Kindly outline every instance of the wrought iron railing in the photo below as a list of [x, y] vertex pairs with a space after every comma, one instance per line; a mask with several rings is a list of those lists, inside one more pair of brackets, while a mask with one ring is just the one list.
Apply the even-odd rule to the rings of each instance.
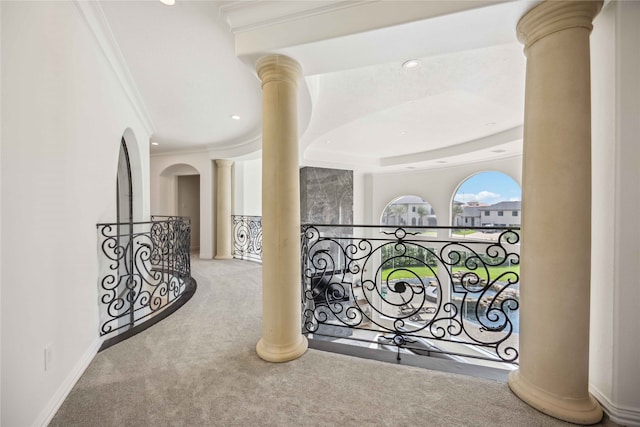
[[152, 216], [151, 221], [143, 222], [98, 224], [98, 241], [100, 265], [99, 285], [100, 295], [100, 335], [120, 334], [149, 321], [157, 315], [168, 311], [168, 307], [177, 306], [179, 301], [187, 294], [191, 295], [195, 289], [195, 282], [191, 279], [190, 260], [190, 219], [186, 217], [164, 216]]
[[262, 217], [258, 216], [232, 215], [233, 233], [233, 242], [232, 257], [239, 259], [262, 262]]
[[414, 227], [314, 225], [302, 225], [302, 332], [312, 339], [332, 340], [392, 349], [398, 353], [398, 359], [405, 353], [422, 354], [462, 361], [488, 360], [498, 362], [518, 363], [519, 253], [519, 229], [494, 227], [459, 230], [449, 227]]

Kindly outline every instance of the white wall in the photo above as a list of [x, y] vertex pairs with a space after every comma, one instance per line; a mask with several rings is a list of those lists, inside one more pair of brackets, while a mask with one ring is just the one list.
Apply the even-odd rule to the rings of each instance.
[[[148, 180], [148, 135], [116, 75], [77, 6], [71, 2], [2, 2], [2, 130], [1, 187], [2, 203], [1, 269], [2, 297], [1, 316], [2, 426], [42, 425], [47, 421], [95, 353], [98, 343], [97, 222], [115, 220], [116, 174], [120, 140], [126, 128], [130, 128], [137, 141], [143, 171], [138, 174]], [[44, 370], [44, 347], [52, 348], [52, 359], [48, 371]], [[148, 201], [141, 205], [148, 212]]]
[[371, 185], [365, 186], [364, 204], [371, 210], [364, 216], [372, 223], [379, 223], [382, 213], [389, 202], [403, 195], [413, 195], [421, 197], [431, 204], [436, 214], [439, 226], [451, 226], [451, 207], [454, 194], [458, 186], [470, 176], [483, 171], [497, 171], [505, 173], [521, 185], [521, 171], [522, 161], [521, 156], [509, 159], [421, 171], [375, 174], [371, 175]]
[[[0, 316], [0, 424], [2, 419], [2, 354], [1, 350], [2, 336], [2, 327], [1, 314]], [[2, 175], [0, 172], [0, 242], [2, 242]], [[2, 16], [2, 8], [0, 4], [0, 47], [2, 44], [2, 34], [1, 28]], [[1, 142], [2, 129], [1, 125], [2, 121], [2, 104], [0, 101], [0, 140]], [[0, 273], [0, 307], [2, 307], [2, 276]], [[0, 269], [1, 271], [2, 249], [2, 244], [0, 244]], [[2, 162], [2, 151], [0, 148], [0, 166]], [[2, 81], [2, 71], [0, 66], [0, 81]], [[0, 84], [0, 93], [1, 91], [1, 86], [1, 82]], [[1, 57], [0, 59], [0, 65], [1, 63]]]
[[637, 138], [640, 133], [640, 86], [637, 79], [640, 74], [640, 50], [637, 45], [640, 38], [640, 2], [613, 1], [609, 2], [594, 22], [594, 30], [591, 37], [592, 47], [592, 146], [593, 152], [592, 239], [591, 326], [590, 343], [590, 388], [614, 421], [624, 425], [640, 425], [640, 365], [637, 360], [640, 353], [640, 317], [637, 312], [640, 305], [639, 267], [640, 253], [640, 230], [637, 217], [640, 210], [640, 192], [637, 185], [640, 180], [640, 149]]
[[[261, 159], [252, 159], [254, 160], [236, 161], [236, 167], [241, 165], [242, 175], [242, 185], [237, 185], [236, 190], [237, 193], [236, 200], [241, 199], [241, 205], [234, 206], [233, 214], [237, 214], [262, 216], [262, 166]], [[239, 180], [239, 174], [236, 172], [236, 179]]]
[[613, 364], [612, 354], [613, 342], [613, 298], [612, 285], [614, 281], [614, 238], [615, 224], [614, 220], [615, 192], [610, 190], [615, 188], [615, 148], [615, 58], [615, 3], [609, 3], [595, 20], [591, 38], [592, 54], [592, 219], [591, 311], [590, 334], [590, 378], [591, 388], [606, 396], [611, 396]]

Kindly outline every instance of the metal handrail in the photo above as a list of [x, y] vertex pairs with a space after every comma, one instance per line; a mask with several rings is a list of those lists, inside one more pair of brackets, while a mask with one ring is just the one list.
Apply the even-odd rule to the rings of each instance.
[[152, 216], [150, 221], [143, 221], [120, 223], [97, 223], [100, 270], [98, 282], [100, 293], [100, 335], [122, 334], [140, 326], [178, 302], [186, 295], [190, 297], [195, 289], [195, 283], [191, 277], [190, 260], [190, 219], [186, 217], [166, 216]]
[[[409, 350], [416, 354], [432, 352], [470, 359], [481, 359], [497, 362], [518, 363], [519, 253], [520, 227], [397, 226], [336, 224], [303, 224], [301, 232], [302, 266], [302, 331], [312, 339], [316, 338], [349, 340], [355, 330], [363, 331], [354, 340], [395, 347], [400, 359], [402, 351]], [[501, 233], [488, 240], [460, 236], [436, 237], [421, 235], [418, 230], [439, 230], [495, 230]]]
[[232, 256], [237, 259], [247, 260], [261, 262], [262, 260], [262, 216], [238, 215], [232, 215], [233, 236], [232, 247]]

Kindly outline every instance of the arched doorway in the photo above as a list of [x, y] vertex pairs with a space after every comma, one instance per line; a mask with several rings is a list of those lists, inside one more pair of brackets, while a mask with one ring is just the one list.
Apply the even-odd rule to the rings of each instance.
[[200, 207], [201, 197], [200, 191], [201, 183], [201, 176], [199, 170], [193, 166], [188, 164], [181, 163], [179, 164], [174, 164], [166, 168], [160, 173], [161, 179], [161, 191], [163, 199], [160, 204], [164, 206], [163, 214], [191, 217], [191, 245], [190, 250], [196, 250], [200, 249], [201, 241], [201, 220]]
[[200, 175], [178, 175], [177, 180], [178, 216], [182, 216], [191, 218], [191, 243], [190, 250], [198, 250], [200, 247]]

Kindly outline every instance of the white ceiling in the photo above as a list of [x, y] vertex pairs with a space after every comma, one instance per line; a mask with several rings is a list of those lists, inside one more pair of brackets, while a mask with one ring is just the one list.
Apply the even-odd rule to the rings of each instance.
[[[446, 162], [451, 164], [517, 155], [521, 152], [525, 58], [515, 36], [516, 21], [534, 1], [501, 2], [478, 9], [486, 3], [468, 2], [475, 9], [358, 33], [327, 37], [327, 16], [345, 11], [353, 13], [388, 2], [352, 1], [275, 2], [271, 1], [222, 2], [177, 0], [171, 8], [153, 0], [141, 1], [101, 1], [101, 6], [151, 117], [154, 128], [152, 154], [181, 151], [236, 149], [238, 155], [259, 150], [261, 94], [253, 63], [264, 43], [272, 43], [269, 52], [284, 53], [300, 61], [307, 77], [301, 87], [301, 163], [322, 166], [344, 167], [371, 171], [396, 170], [400, 168], [442, 167]], [[461, 2], [422, 2], [418, 4], [428, 13], [430, 6], [461, 8]], [[418, 68], [402, 69], [402, 60], [419, 58]], [[307, 31], [296, 33], [290, 28], [304, 18]], [[399, 11], [416, 2], [392, 2]], [[315, 29], [322, 29], [322, 37], [311, 40]], [[240, 121], [229, 118], [233, 114], [241, 115]], [[252, 52], [238, 57], [236, 51]]]
[[[166, 6], [158, 1], [101, 1], [102, 8], [152, 119], [155, 130], [151, 140], [161, 143], [154, 152], [193, 150], [247, 143], [260, 135], [261, 101], [260, 84], [253, 70], [235, 56], [234, 39], [225, 22], [219, 18], [219, 2], [178, 0], [174, 6]], [[231, 119], [233, 114], [241, 115], [240, 121]]]

